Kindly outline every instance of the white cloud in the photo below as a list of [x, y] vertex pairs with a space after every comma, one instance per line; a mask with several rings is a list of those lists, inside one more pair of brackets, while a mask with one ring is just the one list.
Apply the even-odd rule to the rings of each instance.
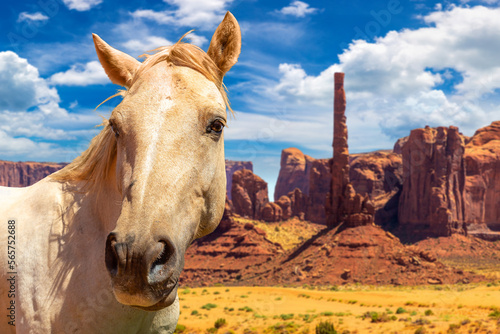
[[165, 0], [165, 2], [172, 6], [177, 8], [174, 10], [156, 11], [147, 9], [137, 10], [131, 13], [134, 18], [149, 19], [161, 24], [171, 24], [177, 26], [194, 27], [198, 27], [202, 29], [211, 29], [219, 23], [223, 18], [228, 6], [234, 0], [207, 0], [203, 1], [195, 0]]
[[135, 39], [129, 40], [121, 45], [130, 53], [139, 55], [151, 50], [155, 49], [159, 47], [175, 44], [170, 41], [162, 37], [153, 36], [149, 36], [141, 39]]
[[309, 4], [306, 3], [301, 1], [292, 1], [289, 6], [284, 7], [280, 10], [279, 11], [281, 14], [293, 16], [298, 17], [304, 17], [308, 14], [312, 14], [319, 10], [316, 8], [309, 7]]
[[202, 47], [209, 41], [203, 36], [201, 36], [194, 33], [190, 33], [190, 34], [186, 36], [186, 39], [190, 41], [189, 42], [200, 47]]
[[39, 12], [34, 13], [22, 12], [21, 12], [18, 17], [18, 18], [17, 22], [30, 21], [45, 21], [49, 19], [49, 17]]
[[[332, 106], [333, 73], [339, 70], [346, 73], [345, 83], [348, 101], [348, 110], [372, 125], [378, 124], [385, 133], [395, 136], [407, 135], [409, 129], [429, 125], [456, 125], [469, 134], [476, 128], [499, 118], [498, 109], [492, 101], [497, 98], [500, 87], [500, 64], [497, 59], [500, 52], [500, 9], [479, 6], [470, 8], [453, 7], [446, 11], [433, 12], [423, 18], [426, 27], [412, 30], [392, 31], [370, 43], [363, 40], [356, 40], [339, 56], [340, 62], [332, 65], [317, 75], [309, 75], [299, 64], [280, 64], [281, 80], [268, 91], [281, 100], [303, 105]], [[441, 84], [453, 85], [454, 90], [443, 90]]]
[[87, 11], [103, 2], [101, 1], [103, 0], [63, 0], [64, 4], [70, 9], [73, 9], [79, 11]]
[[98, 61], [92, 61], [85, 64], [80, 64], [72, 65], [70, 69], [64, 72], [56, 73], [50, 77], [50, 83], [55, 85], [76, 86], [85, 86], [97, 84], [106, 84], [110, 82], [101, 65]]
[[11, 51], [0, 52], [0, 109], [23, 110], [37, 106], [46, 113], [61, 113], [61, 109], [58, 106], [60, 99], [56, 89], [50, 88], [45, 80], [40, 77], [37, 69], [28, 63], [26, 59], [21, 58], [15, 53]]
[[32, 160], [57, 161], [67, 161], [78, 155], [82, 148], [74, 149], [63, 148], [64, 144], [70, 140], [76, 141], [87, 140], [96, 133], [94, 125], [100, 123], [100, 116], [89, 112], [85, 114], [69, 113], [59, 106], [60, 100], [57, 90], [49, 85], [46, 79], [40, 77], [38, 70], [14, 52], [0, 52], [0, 159], [22, 160], [28, 157]]

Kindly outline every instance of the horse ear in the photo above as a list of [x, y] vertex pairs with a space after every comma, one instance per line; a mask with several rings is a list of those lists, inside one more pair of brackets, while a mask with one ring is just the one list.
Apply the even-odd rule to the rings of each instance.
[[137, 69], [141, 63], [134, 58], [121, 51], [115, 49], [110, 46], [96, 34], [92, 34], [98, 58], [106, 73], [109, 78], [113, 83], [129, 88], [130, 83]]
[[241, 33], [239, 25], [234, 16], [228, 11], [212, 37], [207, 53], [218, 67], [222, 73], [222, 77], [237, 61], [241, 48]]

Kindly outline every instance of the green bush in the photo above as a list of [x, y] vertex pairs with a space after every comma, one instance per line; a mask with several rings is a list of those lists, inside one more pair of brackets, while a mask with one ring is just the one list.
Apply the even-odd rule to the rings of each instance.
[[400, 307], [396, 310], [396, 314], [400, 314], [408, 312], [404, 309], [405, 308]]
[[186, 329], [187, 328], [183, 325], [179, 324], [177, 324], [174, 333], [183, 333]]
[[424, 316], [429, 316], [434, 315], [433, 311], [429, 309], [427, 310], [426, 310], [424, 314], [426, 315]]
[[280, 316], [282, 320], [286, 320], [284, 321], [292, 319], [294, 316], [294, 314], [281, 314]]
[[213, 308], [216, 308], [217, 306], [216, 304], [208, 303], [204, 305], [200, 308], [204, 309], [209, 310]]
[[320, 322], [316, 327], [316, 334], [337, 334], [337, 332], [334, 328], [334, 324], [328, 321], [324, 321], [326, 322]]
[[496, 308], [497, 307], [493, 307], [491, 308], [492, 312], [492, 313], [489, 314], [489, 317], [496, 319], [500, 319], [500, 309]]
[[196, 310], [193, 310], [191, 313], [191, 315], [197, 315], [200, 313]]
[[243, 307], [238, 309], [239, 311], [252, 312], [253, 312], [253, 309], [247, 306], [245, 306]]
[[415, 331], [414, 333], [417, 334], [423, 334], [427, 333], [427, 329], [426, 331], [425, 327], [421, 326], [422, 327], [418, 327]]
[[226, 325], [226, 320], [224, 318], [220, 318], [216, 320], [214, 326], [217, 330], [218, 329]]

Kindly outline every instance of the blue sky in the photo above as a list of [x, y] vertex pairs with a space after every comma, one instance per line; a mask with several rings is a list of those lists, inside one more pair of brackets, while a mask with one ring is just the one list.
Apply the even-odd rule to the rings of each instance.
[[91, 34], [96, 33], [111, 45], [136, 57], [148, 50], [174, 42], [188, 30], [195, 29], [190, 41], [206, 50], [214, 30], [228, 9], [234, 14], [241, 26], [243, 43], [239, 62], [224, 78], [236, 116], [225, 131], [226, 158], [234, 160], [253, 160], [255, 172], [269, 183], [271, 198], [279, 169], [281, 149], [293, 146], [316, 158], [332, 157], [332, 140], [333, 72], [346, 72], [347, 110], [350, 152], [360, 152], [391, 148], [398, 137], [407, 136], [412, 128], [457, 125], [465, 135], [472, 135], [476, 129], [500, 118], [500, 11], [498, 0], [470, 1], [344, 1], [175, 0], [126, 2], [114, 0], [42, 0], [10, 2], [1, 12], [0, 59], [0, 160], [70, 161], [83, 151], [97, 131], [94, 126], [100, 123], [100, 114], [107, 115], [120, 100], [109, 101], [96, 112], [93, 108], [119, 88], [109, 82], [97, 61]]

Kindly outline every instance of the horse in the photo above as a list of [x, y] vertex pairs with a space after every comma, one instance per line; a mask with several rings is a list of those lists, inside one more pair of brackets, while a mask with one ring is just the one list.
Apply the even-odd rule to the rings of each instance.
[[225, 204], [226, 185], [223, 130], [230, 107], [222, 77], [237, 62], [241, 47], [241, 34], [238, 22], [229, 11], [214, 33], [206, 53], [198, 47], [180, 40], [174, 45], [153, 50], [142, 62], [110, 46], [94, 33], [93, 38], [99, 60], [111, 82], [126, 88], [118, 93], [123, 97], [84, 152], [63, 169], [26, 188], [0, 188], [0, 211], [2, 220], [0, 292], [1, 333], [173, 333], [179, 317], [178, 285], [186, 250], [193, 240], [212, 232], [221, 220]]

